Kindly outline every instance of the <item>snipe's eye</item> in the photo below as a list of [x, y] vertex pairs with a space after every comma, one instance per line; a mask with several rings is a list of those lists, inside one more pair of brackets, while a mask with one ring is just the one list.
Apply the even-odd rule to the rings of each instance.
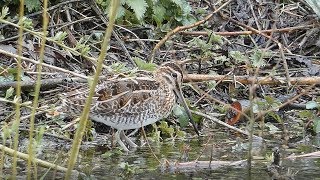
[[171, 76], [175, 78], [177, 78], [177, 73], [171, 73]]

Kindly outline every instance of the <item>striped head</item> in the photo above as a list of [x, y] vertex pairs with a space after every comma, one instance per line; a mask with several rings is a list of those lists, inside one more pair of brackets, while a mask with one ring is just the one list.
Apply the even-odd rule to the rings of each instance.
[[179, 65], [173, 62], [167, 62], [160, 66], [160, 67], [156, 72], [156, 76], [157, 78], [161, 78], [164, 80], [171, 90], [173, 90], [177, 98], [180, 103], [185, 109], [188, 116], [197, 134], [199, 135], [199, 133], [197, 129], [194, 121], [193, 121], [191, 113], [183, 96], [181, 87], [183, 80], [183, 72]]
[[180, 91], [181, 90], [181, 86], [183, 79], [183, 73], [181, 68], [176, 63], [172, 62], [167, 62], [165, 63], [159, 67], [159, 68], [156, 72], [156, 76], [159, 78], [163, 78], [167, 83], [171, 90], [177, 91], [176, 90]]

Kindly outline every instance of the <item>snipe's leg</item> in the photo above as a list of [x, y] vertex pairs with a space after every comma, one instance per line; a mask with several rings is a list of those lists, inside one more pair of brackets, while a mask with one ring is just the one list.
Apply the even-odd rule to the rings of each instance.
[[129, 151], [129, 150], [122, 141], [121, 138], [121, 134], [124, 133], [123, 130], [118, 130], [115, 134], [115, 136], [116, 140], [123, 149], [125, 151]]
[[121, 139], [122, 137], [125, 141], [126, 142], [127, 142], [129, 146], [135, 148], [139, 146], [135, 144], [131, 139], [126, 136], [123, 130], [119, 133], [121, 133], [120, 136]]

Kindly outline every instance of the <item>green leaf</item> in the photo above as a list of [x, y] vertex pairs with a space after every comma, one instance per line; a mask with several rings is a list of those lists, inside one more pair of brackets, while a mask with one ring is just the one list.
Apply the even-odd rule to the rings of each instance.
[[176, 132], [177, 137], [183, 138], [186, 137], [186, 132], [179, 129], [177, 129]]
[[[217, 64], [223, 62], [227, 63], [229, 60], [230, 59], [223, 55], [219, 56], [216, 56], [214, 60], [215, 63]], [[213, 54], [214, 57], [216, 54]]]
[[222, 44], [223, 44], [222, 36], [214, 34], [211, 34], [209, 41], [211, 43], [216, 43], [221, 45]]
[[203, 54], [207, 52], [211, 52], [212, 45], [211, 43], [207, 43], [206, 41], [201, 39], [197, 37], [196, 37], [194, 38], [193, 38], [189, 44], [189, 47], [196, 47], [200, 48]]
[[173, 137], [174, 131], [175, 130], [171, 127], [169, 127], [166, 121], [161, 121], [161, 124], [159, 126], [160, 130], [165, 134], [171, 136], [169, 137]]
[[1, 136], [3, 140], [5, 140], [10, 137], [10, 136], [12, 129], [10, 128], [9, 127], [7, 123], [3, 123], [5, 124], [2, 126], [1, 125], [2, 131], [0, 132], [1, 134]]
[[170, 21], [164, 24], [160, 27], [161, 32], [169, 32], [171, 29], [171, 22]]
[[90, 51], [90, 46], [85, 44], [87, 40], [83, 37], [77, 42], [75, 49], [77, 51], [81, 53], [81, 55], [88, 55], [88, 54]]
[[197, 20], [194, 16], [190, 15], [187, 15], [187, 16], [183, 18], [181, 22], [182, 22], [182, 25], [188, 25], [193, 24], [197, 22]]
[[13, 87], [10, 87], [6, 92], [5, 99], [7, 99], [13, 96], [14, 91], [15, 91]]
[[2, 19], [4, 19], [9, 13], [8, 14], [9, 8], [5, 6], [2, 8], [2, 11], [0, 17]]
[[173, 113], [177, 118], [178, 116], [179, 122], [181, 127], [185, 127], [187, 126], [189, 122], [189, 118], [184, 108], [179, 105], [175, 105], [173, 108]]
[[250, 56], [251, 63], [253, 67], [258, 67], [265, 66], [266, 64], [264, 60], [265, 54], [266, 56], [265, 51], [259, 50], [261, 49], [256, 49], [255, 51], [254, 49], [254, 53]]
[[313, 101], [310, 101], [306, 103], [306, 109], [312, 109], [319, 108], [319, 104], [317, 102]]
[[264, 98], [269, 105], [271, 105], [275, 103], [275, 99], [273, 97], [269, 96], [265, 96]]
[[277, 113], [273, 112], [270, 112], [266, 114], [270, 115], [273, 119], [274, 118], [278, 123], [282, 123], [283, 121], [283, 120]]
[[140, 70], [153, 71], [155, 70], [157, 65], [153, 63], [148, 63], [137, 57], [134, 57], [133, 59], [137, 65]]
[[59, 43], [63, 43], [64, 39], [66, 38], [68, 34], [66, 32], [58, 31], [60, 32], [56, 33], [53, 39]]
[[309, 110], [302, 110], [304, 111], [300, 111], [299, 114], [300, 118], [306, 118], [310, 119], [315, 115]]
[[43, 136], [45, 132], [45, 128], [46, 127], [42, 126], [38, 128], [37, 127], [37, 132], [35, 138], [35, 139], [38, 145], [39, 144], [40, 145], [43, 138]]
[[105, 35], [101, 32], [94, 32], [93, 35], [97, 41], [102, 41], [104, 36]]
[[[111, 7], [110, 7], [111, 5], [110, 0], [97, 0], [97, 4], [101, 5], [103, 7], [104, 13], [108, 15], [109, 19], [110, 12], [109, 14]], [[122, 0], [120, 3], [120, 7], [119, 5], [116, 16], [116, 19], [122, 18], [125, 14], [126, 9], [123, 7], [124, 3]]]
[[126, 9], [122, 6], [121, 5], [119, 6], [117, 11], [118, 11], [116, 15], [116, 19], [117, 19], [121, 18], [125, 16]]
[[26, 7], [29, 12], [33, 11], [37, 11], [41, 9], [41, 1], [39, 0], [27, 0], [26, 2], [25, 0], [25, 5]]
[[157, 26], [161, 26], [162, 23], [165, 18], [166, 9], [162, 6], [157, 5], [153, 7], [153, 17], [157, 24]]
[[272, 124], [273, 123], [268, 122], [264, 125], [269, 128], [269, 133], [272, 134], [273, 134], [279, 131], [279, 128]]
[[117, 148], [111, 151], [108, 151], [101, 155], [102, 158], [104, 158], [117, 157], [123, 155], [123, 153], [121, 149]]
[[126, 64], [124, 63], [118, 62], [116, 63], [112, 63], [112, 64], [108, 70], [114, 73], [119, 73], [128, 72], [129, 70], [126, 66]]
[[320, 134], [320, 117], [316, 117], [314, 120], [314, 124], [313, 128], [314, 132], [318, 134], [319, 132]]
[[30, 18], [24, 17], [23, 18], [19, 20], [18, 24], [23, 26], [24, 28], [33, 30], [33, 22]]
[[209, 81], [207, 82], [208, 88], [212, 89], [216, 89], [215, 88], [217, 85], [216, 81]]
[[133, 8], [134, 13], [135, 13], [138, 20], [142, 20], [147, 9], [148, 5], [145, 0], [127, 0], [126, 3], [132, 10]]
[[185, 1], [184, 1], [181, 8], [183, 13], [183, 16], [187, 16], [191, 14], [192, 8], [189, 4], [190, 3], [188, 3]]
[[182, 9], [183, 7], [186, 3], [185, 1], [181, 0], [170, 0], [177, 5]]
[[113, 155], [112, 151], [106, 151], [105, 153], [100, 156], [103, 158], [108, 158], [112, 156]]
[[246, 62], [247, 59], [246, 56], [242, 55], [244, 54], [239, 51], [230, 51], [229, 54], [235, 61], [236, 59], [236, 62], [241, 63], [242, 62]]

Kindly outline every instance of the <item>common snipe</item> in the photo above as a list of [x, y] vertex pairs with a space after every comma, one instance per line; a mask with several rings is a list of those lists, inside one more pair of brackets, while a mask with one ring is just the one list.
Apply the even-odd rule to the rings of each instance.
[[[190, 120], [198, 135], [198, 132], [193, 121], [192, 122], [191, 114], [181, 92], [181, 87], [183, 76], [181, 68], [176, 63], [168, 62], [161, 66], [150, 76], [142, 75], [132, 78], [116, 78], [104, 81], [97, 85], [93, 99], [89, 116], [91, 120], [100, 122], [118, 130], [115, 135], [117, 141], [126, 152], [128, 149], [124, 144], [121, 139], [123, 139], [132, 147], [138, 146], [125, 135], [123, 130], [132, 129], [136, 129], [153, 123], [168, 116], [171, 112], [173, 107], [176, 102], [176, 97], [184, 107], [191, 121]], [[82, 88], [69, 93], [65, 93], [62, 97], [62, 106], [65, 112], [75, 115], [80, 115], [84, 106], [88, 94], [89, 88]]]

